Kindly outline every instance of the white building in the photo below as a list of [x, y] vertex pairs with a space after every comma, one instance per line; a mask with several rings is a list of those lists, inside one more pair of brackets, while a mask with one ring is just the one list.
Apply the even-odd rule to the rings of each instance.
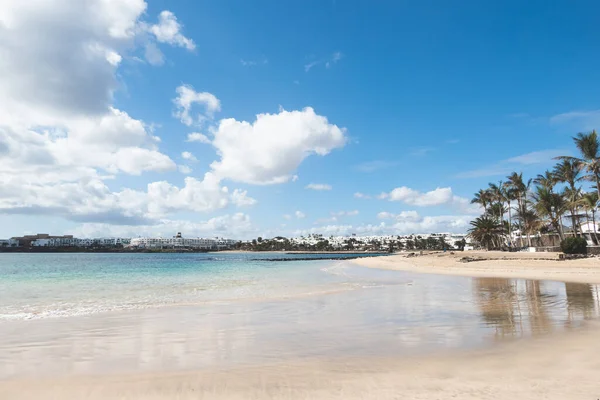
[[145, 248], [188, 248], [206, 250], [220, 250], [233, 247], [238, 242], [234, 240], [219, 238], [212, 239], [204, 238], [183, 238], [180, 232], [177, 236], [170, 238], [151, 238], [147, 237], [141, 238], [132, 238], [129, 245], [130, 247]]
[[66, 236], [64, 237], [57, 237], [39, 238], [31, 241], [31, 246], [36, 247], [104, 247], [127, 246], [129, 245], [131, 239], [127, 238], [75, 238]]
[[19, 241], [15, 239], [0, 239], [0, 247], [18, 247], [19, 245]]

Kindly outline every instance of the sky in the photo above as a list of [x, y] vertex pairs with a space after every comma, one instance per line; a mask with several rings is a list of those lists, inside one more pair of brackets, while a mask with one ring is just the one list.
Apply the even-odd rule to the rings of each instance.
[[175, 235], [245, 239], [262, 236], [405, 234], [439, 232], [464, 232], [480, 210], [469, 203], [473, 193], [515, 170], [530, 178], [552, 166], [554, 156], [575, 154], [571, 136], [600, 126], [600, 99], [594, 82], [600, 81], [597, 23], [600, 3], [591, 1], [463, 1], [225, 0], [0, 0], [0, 238], [36, 233], [71, 234], [82, 237]]

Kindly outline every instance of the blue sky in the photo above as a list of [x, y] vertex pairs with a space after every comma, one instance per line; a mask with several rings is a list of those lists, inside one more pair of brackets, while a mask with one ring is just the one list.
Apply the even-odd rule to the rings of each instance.
[[[515, 170], [531, 177], [552, 165], [552, 156], [574, 152], [570, 135], [595, 128], [600, 119], [600, 106], [594, 83], [599, 80], [596, 21], [600, 5], [594, 2], [503, 1], [494, 3], [477, 1], [368, 2], [360, 1], [188, 1], [116, 0], [108, 6], [51, 1], [26, 5], [10, 0], [0, 16], [0, 52], [7, 55], [0, 72], [8, 80], [0, 84], [0, 100], [6, 105], [0, 124], [0, 237], [36, 232], [71, 233], [81, 236], [136, 235], [171, 235], [178, 230], [189, 236], [225, 236], [242, 238], [322, 232], [326, 234], [464, 231], [477, 209], [467, 204], [473, 192]], [[187, 124], [177, 104], [178, 88], [188, 88], [192, 96]], [[185, 141], [190, 133], [204, 134], [206, 143]], [[323, 185], [330, 190], [307, 190], [309, 184]]]

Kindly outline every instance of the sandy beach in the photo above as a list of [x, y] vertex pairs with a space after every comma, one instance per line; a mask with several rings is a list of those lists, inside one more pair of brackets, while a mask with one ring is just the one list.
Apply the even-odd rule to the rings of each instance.
[[597, 399], [599, 390], [598, 379], [600, 371], [599, 346], [597, 336], [600, 326], [596, 322], [575, 333], [547, 337], [533, 341], [525, 340], [483, 351], [398, 360], [379, 359], [373, 360], [318, 361], [307, 363], [274, 365], [209, 372], [188, 372], [184, 373], [110, 376], [44, 381], [12, 381], [0, 383], [0, 399], [90, 399], [97, 400], [110, 398], [155, 400], [162, 399], [190, 400], [195, 399], [291, 399], [445, 399], [449, 398], [472, 399]]
[[[516, 399], [596, 399], [600, 394], [598, 379], [600, 375], [600, 344], [597, 339], [600, 331], [600, 322], [587, 319], [574, 329], [556, 331], [526, 339], [502, 341], [484, 348], [439, 350], [426, 355], [349, 357], [330, 357], [312, 356], [307, 358], [228, 367], [153, 372], [113, 373], [92, 374], [51, 378], [26, 377], [0, 381], [0, 399], [104, 399], [108, 398], [131, 399], [312, 399]], [[403, 255], [354, 260], [354, 264], [375, 269], [484, 278], [481, 282], [496, 285], [494, 280], [486, 282], [485, 278], [521, 278], [587, 283], [600, 283], [600, 259], [557, 261], [558, 255], [549, 253], [535, 254], [478, 253], [468, 252], [469, 257], [492, 259], [465, 263], [459, 260], [468, 253], [441, 253], [407, 258]], [[335, 339], [340, 343], [352, 343], [353, 330], [349, 329]], [[492, 318], [504, 312], [489, 303]], [[389, 290], [403, 290], [394, 286]], [[538, 299], [531, 305], [541, 304]]]
[[[407, 254], [397, 254], [389, 256], [366, 259], [354, 260], [353, 263], [366, 267], [411, 272], [476, 277], [517, 278], [585, 283], [600, 283], [600, 258], [587, 258], [571, 260], [559, 260], [559, 253], [517, 253], [474, 251], [467, 252], [439, 252], [412, 257], [407, 257]], [[479, 260], [470, 262], [460, 262], [463, 257]]]

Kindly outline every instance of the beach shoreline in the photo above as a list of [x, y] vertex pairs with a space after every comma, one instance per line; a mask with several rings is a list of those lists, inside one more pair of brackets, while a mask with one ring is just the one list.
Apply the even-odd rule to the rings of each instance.
[[[380, 399], [384, 400], [401, 398], [420, 399], [457, 398], [469, 400], [482, 399], [596, 399], [600, 394], [596, 380], [600, 373], [600, 344], [597, 339], [600, 329], [600, 320], [585, 320], [582, 327], [523, 339], [504, 341], [488, 347], [472, 349], [449, 349], [423, 355], [350, 357], [325, 358], [321, 356], [227, 367], [184, 370], [170, 369], [160, 372], [107, 373], [103, 374], [65, 376], [54, 379], [30, 377], [0, 380], [0, 398], [19, 400], [40, 399], [79, 399], [96, 400], [108, 398], [118, 398], [127, 400], [198, 399], [224, 400], [261, 399], [302, 400], [308, 399], [339, 400]], [[440, 252], [409, 256], [403, 253], [389, 256], [349, 260], [352, 265], [383, 270], [403, 271], [424, 274], [451, 275], [480, 278], [531, 279], [586, 283], [600, 283], [600, 260], [593, 258], [559, 261], [556, 253]], [[473, 262], [460, 262], [464, 256], [480, 260]]]
[[[567, 260], [559, 260], [559, 253], [511, 253], [495, 251], [470, 251], [468, 252], [434, 252], [421, 255], [414, 253], [412, 257], [407, 253], [397, 253], [390, 256], [351, 260], [350, 262], [363, 267], [390, 270], [421, 273], [475, 277], [546, 280], [581, 283], [600, 284], [600, 258], [595, 257]], [[469, 257], [470, 262], [460, 261], [465, 257]]]

